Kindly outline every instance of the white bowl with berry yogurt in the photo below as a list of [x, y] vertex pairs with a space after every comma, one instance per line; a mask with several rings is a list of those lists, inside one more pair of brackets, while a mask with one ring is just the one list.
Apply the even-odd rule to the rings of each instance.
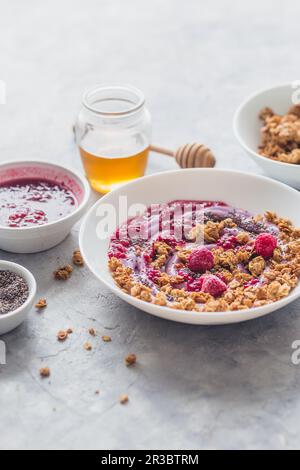
[[[292, 188], [268, 178], [235, 171], [214, 169], [190, 169], [151, 175], [125, 185], [102, 198], [89, 211], [82, 224], [80, 234], [80, 249], [88, 267], [107, 288], [128, 303], [148, 313], [169, 320], [185, 323], [207, 325], [234, 323], [258, 318], [285, 306], [300, 296], [300, 287], [298, 280], [300, 273], [300, 231], [295, 228], [300, 225], [300, 194]], [[291, 219], [295, 226], [283, 218]]]
[[70, 232], [73, 226], [82, 216], [88, 204], [90, 193], [90, 188], [86, 179], [72, 170], [60, 165], [38, 161], [14, 161], [2, 163], [0, 167], [0, 249], [16, 253], [34, 253], [50, 249], [63, 241]]

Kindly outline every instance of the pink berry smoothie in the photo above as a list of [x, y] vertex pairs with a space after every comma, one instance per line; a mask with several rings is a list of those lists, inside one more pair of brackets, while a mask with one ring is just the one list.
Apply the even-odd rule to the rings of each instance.
[[72, 213], [78, 205], [77, 199], [71, 191], [66, 187], [53, 181], [36, 179], [22, 179], [15, 180], [11, 183], [0, 184], [0, 225], [13, 228], [30, 227], [44, 224], [58, 220]]

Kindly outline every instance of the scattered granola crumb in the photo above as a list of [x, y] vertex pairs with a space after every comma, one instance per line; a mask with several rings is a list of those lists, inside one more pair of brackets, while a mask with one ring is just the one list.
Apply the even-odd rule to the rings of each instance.
[[135, 354], [130, 354], [126, 356], [125, 360], [126, 366], [131, 366], [135, 364], [136, 364], [137, 360], [137, 358]]
[[99, 395], [100, 394], [100, 390], [96, 390], [95, 393], [95, 395]]
[[122, 396], [121, 394], [120, 400], [120, 404], [124, 405], [128, 403], [129, 402], [129, 398], [128, 395], [124, 394]]
[[73, 270], [72, 266], [68, 265], [65, 266], [60, 268], [53, 273], [56, 280], [67, 280], [71, 275], [73, 271]]
[[106, 335], [102, 336], [103, 343], [104, 342], [111, 342], [112, 340], [110, 336]]
[[90, 328], [88, 331], [91, 336], [96, 336], [96, 332], [94, 328]]
[[42, 368], [41, 368], [39, 372], [41, 377], [43, 378], [47, 378], [49, 377], [51, 373], [49, 367], [44, 367]]
[[90, 351], [92, 350], [92, 346], [91, 343], [87, 342], [84, 344], [84, 348], [86, 351]]
[[40, 298], [38, 302], [36, 303], [35, 308], [38, 309], [43, 309], [47, 307], [47, 302], [45, 298]]
[[72, 259], [73, 263], [77, 266], [82, 266], [84, 265], [84, 261], [80, 251], [79, 249], [73, 252], [73, 255]]
[[65, 330], [60, 330], [57, 335], [58, 342], [59, 341], [64, 341], [66, 340], [68, 336], [68, 332]]
[[73, 329], [72, 328], [68, 328], [67, 331], [68, 335], [71, 334], [73, 334]]

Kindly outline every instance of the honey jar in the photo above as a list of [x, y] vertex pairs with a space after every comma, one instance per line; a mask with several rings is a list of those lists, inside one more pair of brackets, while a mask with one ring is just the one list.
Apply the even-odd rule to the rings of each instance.
[[115, 86], [98, 86], [85, 93], [82, 102], [82, 106], [76, 122], [76, 139], [85, 172], [93, 189], [101, 193], [106, 193], [124, 183], [144, 175], [147, 164], [151, 137], [151, 117], [145, 105], [145, 99], [142, 91], [130, 86], [113, 85]]

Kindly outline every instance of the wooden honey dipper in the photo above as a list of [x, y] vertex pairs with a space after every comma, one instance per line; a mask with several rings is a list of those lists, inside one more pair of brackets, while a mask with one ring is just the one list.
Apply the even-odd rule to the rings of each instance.
[[181, 168], [212, 168], [216, 165], [216, 160], [213, 154], [210, 149], [203, 145], [198, 143], [194, 143], [190, 144], [186, 144], [178, 148], [175, 152], [158, 146], [152, 145], [150, 147], [150, 151], [151, 151], [169, 156], [174, 157], [177, 162]]

